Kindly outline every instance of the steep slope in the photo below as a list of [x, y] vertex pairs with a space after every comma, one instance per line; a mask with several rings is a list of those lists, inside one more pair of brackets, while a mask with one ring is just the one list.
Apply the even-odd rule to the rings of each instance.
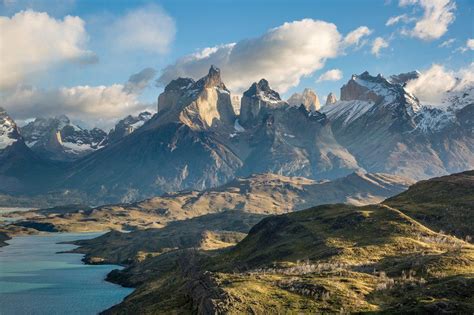
[[45, 187], [43, 183], [53, 180], [59, 173], [62, 169], [61, 165], [43, 160], [28, 148], [25, 143], [14, 120], [9, 116], [3, 108], [0, 108], [0, 192], [14, 194], [21, 192], [42, 192]]
[[460, 171], [472, 168], [474, 152], [472, 129], [472, 112], [469, 104], [456, 111], [421, 106], [416, 97], [406, 91], [403, 85], [406, 81], [414, 77], [417, 73], [400, 74], [388, 80], [380, 76], [374, 77], [365, 72], [360, 75], [354, 75], [348, 83], [341, 88], [341, 100], [321, 110], [328, 118], [337, 141], [347, 149], [368, 172], [384, 172], [408, 176], [419, 179]]
[[384, 204], [400, 209], [404, 213], [414, 218], [425, 225], [437, 231], [443, 231], [463, 239], [467, 237], [472, 239], [474, 235], [474, 170], [465, 172], [441, 177], [419, 182], [412, 186], [405, 192], [384, 201]]
[[140, 113], [136, 116], [129, 115], [123, 119], [119, 121], [109, 133], [107, 136], [107, 141], [110, 143], [114, 143], [135, 131], [139, 128], [144, 125], [145, 122], [152, 118], [153, 114], [147, 111], [145, 111]]
[[20, 129], [20, 131], [28, 147], [29, 147], [42, 158], [47, 159], [65, 161], [69, 161], [77, 159], [103, 147], [107, 144], [107, 135], [103, 130], [96, 128], [88, 130], [71, 123], [67, 116], [63, 115], [52, 118], [37, 118]]
[[165, 192], [187, 189], [200, 189], [217, 186], [233, 178], [236, 170], [240, 167], [242, 162], [222, 141], [222, 133], [228, 134], [228, 130], [233, 130], [234, 116], [229, 93], [221, 81], [219, 70], [212, 66], [208, 75], [196, 82], [190, 79], [178, 79], [171, 82], [160, 96], [158, 113], [141, 127], [128, 136], [78, 161], [68, 173], [63, 182], [59, 183], [57, 187], [77, 189], [84, 191], [93, 196], [101, 203], [122, 201], [138, 200]]
[[239, 173], [244, 176], [253, 173], [270, 172], [290, 176], [301, 176], [318, 179], [323, 178], [334, 178], [346, 175], [356, 170], [362, 170], [353, 156], [335, 140], [331, 128], [326, 117], [318, 112], [308, 112], [304, 106], [294, 107], [281, 100], [279, 94], [271, 89], [267, 81], [262, 79], [243, 94], [241, 112], [239, 123], [246, 129], [241, 132], [236, 133], [232, 140], [237, 145], [246, 144], [247, 155], [241, 155], [245, 165]]

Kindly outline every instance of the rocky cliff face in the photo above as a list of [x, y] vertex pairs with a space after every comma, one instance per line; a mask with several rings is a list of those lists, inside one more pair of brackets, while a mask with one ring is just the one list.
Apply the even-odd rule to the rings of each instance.
[[337, 101], [337, 99], [335, 95], [331, 92], [327, 97], [325, 105], [331, 105], [336, 103]]
[[109, 133], [107, 137], [108, 143], [114, 143], [118, 141], [124, 137], [127, 136], [142, 126], [149, 120], [150, 120], [153, 114], [147, 111], [144, 111], [135, 116], [130, 115], [119, 121]]
[[65, 161], [75, 160], [105, 146], [107, 142], [107, 135], [103, 130], [96, 128], [88, 130], [71, 123], [68, 117], [63, 115], [52, 118], [37, 118], [20, 129], [20, 131], [25, 140], [25, 143], [35, 152], [40, 156], [46, 159]]
[[12, 145], [16, 142], [21, 138], [16, 124], [3, 108], [0, 107], [0, 151]]
[[302, 93], [294, 93], [287, 101], [289, 105], [300, 107], [298, 106], [303, 105], [305, 107], [307, 111], [312, 112], [319, 111], [321, 106], [320, 103], [319, 99], [316, 93], [312, 90], [306, 87]]
[[258, 83], [254, 82], [248, 90], [244, 92], [241, 101], [240, 119], [239, 120], [241, 124], [245, 127], [257, 122], [260, 118], [264, 116], [270, 111], [281, 106], [287, 105], [287, 103], [281, 100], [279, 93], [271, 89], [267, 80], [261, 79]]
[[27, 146], [15, 122], [7, 113], [3, 108], [0, 108], [0, 191], [13, 194], [18, 193], [34, 193], [46, 188], [58, 179], [54, 177], [60, 172], [60, 167], [48, 161], [42, 159]]
[[238, 133], [233, 140], [237, 142], [244, 142], [248, 147], [248, 155], [241, 155], [244, 160], [244, 167], [238, 172], [244, 176], [252, 173], [269, 172], [294, 176], [302, 176], [314, 178], [332, 178], [345, 175], [355, 170], [361, 169], [351, 154], [337, 143], [327, 122], [326, 116], [317, 112], [309, 112], [303, 104], [298, 107], [292, 106], [281, 100], [278, 93], [269, 87], [268, 81], [262, 79], [259, 83], [255, 83], [243, 94], [240, 120], [245, 128], [245, 132]]
[[[328, 116], [337, 140], [353, 154], [366, 170], [375, 172], [381, 171], [409, 176], [420, 179], [468, 169], [474, 166], [472, 158], [474, 152], [472, 144], [472, 137], [469, 133], [470, 128], [461, 125], [461, 121], [452, 109], [445, 110], [425, 107], [421, 106], [416, 97], [405, 90], [403, 84], [416, 73], [392, 76], [390, 81], [381, 76], [373, 77], [366, 72], [360, 75], [354, 75], [348, 83], [341, 88], [341, 100], [329, 107], [323, 108], [323, 112]], [[460, 107], [466, 110], [466, 117], [471, 116], [465, 104]]]
[[[360, 171], [388, 173], [419, 179], [474, 168], [474, 105], [471, 86], [450, 92], [445, 108], [422, 107], [417, 98], [405, 90], [404, 83], [411, 75], [399, 75], [386, 78], [365, 73], [355, 75], [341, 89], [342, 100], [336, 102], [333, 94], [328, 97], [327, 105], [319, 111], [308, 110], [304, 103], [296, 107], [282, 100], [265, 79], [256, 82], [242, 95], [240, 116], [236, 116], [231, 102], [232, 96], [221, 79], [219, 70], [212, 66], [208, 74], [199, 80], [180, 78], [169, 83], [159, 97], [158, 113], [152, 117], [128, 117], [118, 124], [122, 133], [110, 144], [63, 168], [60, 180], [43, 186], [47, 189], [70, 189], [91, 194], [97, 202], [127, 202], [166, 192], [188, 189], [205, 189], [221, 185], [236, 177], [268, 172], [288, 176], [301, 176], [314, 179], [332, 179]], [[52, 138], [56, 143], [64, 143], [68, 124], [59, 119], [61, 134], [60, 142], [55, 132]], [[136, 124], [144, 124], [130, 133], [128, 128]], [[73, 128], [72, 136], [80, 132]], [[12, 134], [10, 129], [2, 134]], [[36, 139], [29, 135], [32, 142]]]
[[208, 75], [195, 82], [194, 80], [187, 78], [180, 78], [171, 82], [165, 89], [158, 99], [158, 122], [161, 123], [178, 120], [193, 129], [198, 129], [203, 130], [224, 125], [231, 126], [235, 119], [235, 115], [230, 96], [230, 92], [222, 81], [220, 75], [220, 70], [212, 65], [209, 71]]

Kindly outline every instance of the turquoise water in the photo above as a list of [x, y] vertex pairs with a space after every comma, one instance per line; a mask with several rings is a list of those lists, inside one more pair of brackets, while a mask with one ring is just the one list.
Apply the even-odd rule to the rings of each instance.
[[59, 251], [64, 251], [72, 249], [74, 245], [56, 244], [60, 242], [91, 238], [100, 235], [96, 233], [83, 233], [79, 234], [65, 233], [56, 233], [43, 236], [28, 236], [16, 237], [7, 242], [11, 245], [0, 248], [0, 315], [23, 314], [95, 314], [112, 306], [122, 301], [124, 297], [131, 293], [132, 289], [124, 288], [104, 281], [106, 274], [119, 267], [111, 265], [86, 265], [81, 262], [82, 254], [55, 254]]

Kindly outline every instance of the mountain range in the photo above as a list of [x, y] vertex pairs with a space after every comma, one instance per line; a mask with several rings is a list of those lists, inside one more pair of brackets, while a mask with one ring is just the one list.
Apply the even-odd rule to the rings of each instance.
[[[266, 79], [253, 83], [240, 99], [240, 113], [235, 113], [235, 99], [222, 80], [219, 69], [212, 66], [207, 75], [196, 81], [189, 78], [178, 78], [170, 82], [159, 96], [156, 114], [143, 113], [138, 116], [125, 118], [108, 134], [97, 129], [85, 130], [72, 124], [64, 116], [53, 119], [38, 119], [19, 129], [3, 110], [2, 130], [9, 130], [2, 135], [0, 154], [0, 175], [6, 181], [0, 187], [0, 192], [25, 195], [63, 193], [83, 195], [94, 204], [110, 202], [129, 202], [168, 192], [183, 190], [201, 190], [222, 185], [238, 177], [245, 177], [258, 173], [272, 173], [287, 176], [300, 176], [315, 180], [334, 179], [356, 172], [387, 173], [408, 177], [416, 180], [465, 170], [474, 167], [474, 105], [471, 87], [448, 95], [444, 107], [423, 107], [417, 98], [405, 89], [406, 82], [419, 76], [417, 71], [388, 77], [372, 76], [366, 72], [353, 76], [341, 89], [341, 100], [336, 100], [334, 94], [328, 96], [325, 106], [320, 107], [316, 94], [310, 90], [294, 95], [287, 101], [283, 100]], [[27, 177], [21, 165], [31, 168]]]

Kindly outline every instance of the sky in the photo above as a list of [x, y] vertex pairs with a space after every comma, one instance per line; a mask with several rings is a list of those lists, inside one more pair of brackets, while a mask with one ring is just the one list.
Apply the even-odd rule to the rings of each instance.
[[140, 1], [62, 0], [0, 0], [0, 90], [1, 104], [19, 123], [39, 116], [46, 117], [64, 114], [88, 127], [97, 126], [108, 129], [121, 117], [149, 108], [155, 110], [157, 97], [169, 81], [179, 76], [197, 79], [206, 74], [212, 63], [221, 69], [223, 80], [233, 93], [240, 94], [262, 77], [285, 98], [308, 87], [314, 89], [323, 103], [331, 91], [339, 97], [339, 88], [352, 77], [365, 71], [386, 76], [416, 70], [421, 72], [420, 79], [408, 85], [425, 104], [438, 104], [446, 91], [455, 85], [457, 79], [472, 83], [474, 75], [473, 57], [474, 47], [474, 2], [469, 0], [340, 0], [324, 1], [304, 0], [242, 1], [218, 0], [189, 1], [185, 0]]

